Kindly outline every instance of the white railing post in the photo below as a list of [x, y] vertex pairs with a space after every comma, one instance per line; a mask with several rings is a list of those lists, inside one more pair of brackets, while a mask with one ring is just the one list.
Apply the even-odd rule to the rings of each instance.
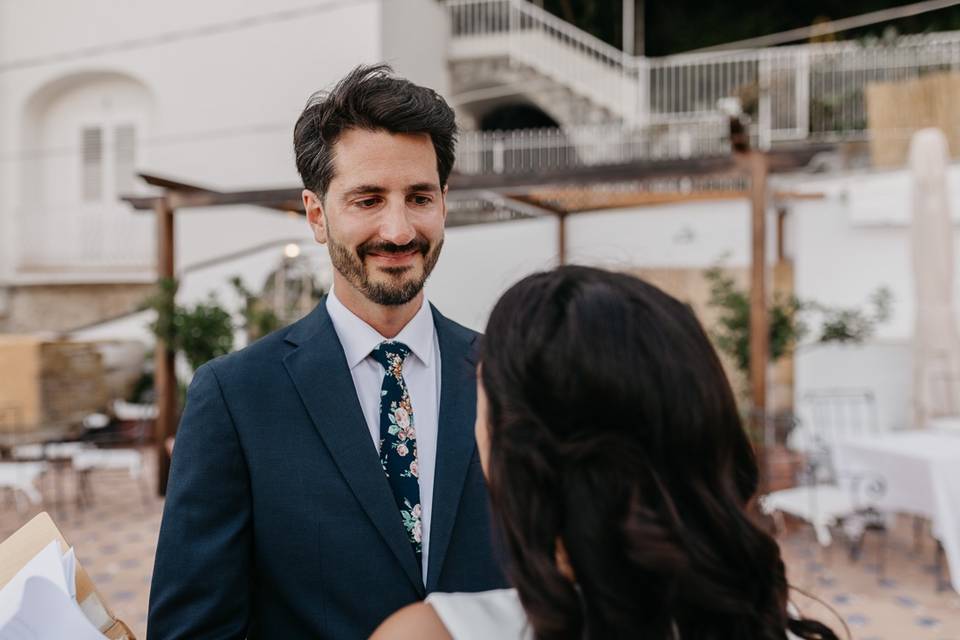
[[631, 126], [635, 126], [636, 122], [637, 105], [636, 84], [635, 78], [636, 72], [635, 58], [631, 54], [624, 53], [621, 60], [621, 67], [619, 77], [619, 99], [621, 112], [623, 115], [623, 120]]
[[501, 174], [504, 172], [505, 162], [505, 145], [502, 138], [499, 137], [493, 141], [492, 150], [492, 169], [494, 174]]
[[633, 72], [635, 79], [635, 83], [633, 89], [635, 103], [634, 122], [634, 127], [644, 127], [648, 125], [650, 120], [650, 67], [649, 60], [645, 57], [635, 57], [633, 64]]
[[758, 142], [760, 149], [766, 150], [770, 148], [772, 137], [771, 72], [771, 56], [761, 51], [758, 57], [757, 68], [758, 110]]
[[516, 5], [516, 0], [507, 0], [506, 4], [507, 18], [507, 62], [510, 67], [514, 66], [517, 60], [517, 53], [520, 46], [520, 40], [522, 36], [518, 33], [519, 29], [519, 18], [518, 9]]
[[804, 139], [809, 136], [810, 117], [810, 50], [805, 47], [796, 49], [794, 53], [795, 69], [796, 130], [799, 138]]

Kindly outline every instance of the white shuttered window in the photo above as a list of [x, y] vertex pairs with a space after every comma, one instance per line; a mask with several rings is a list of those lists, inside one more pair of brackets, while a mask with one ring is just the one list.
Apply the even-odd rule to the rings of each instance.
[[83, 127], [81, 135], [81, 155], [82, 159], [81, 180], [82, 198], [84, 202], [96, 202], [101, 200], [103, 196], [103, 131], [101, 127]]
[[86, 126], [81, 129], [81, 191], [82, 201], [90, 203], [99, 202], [132, 193], [135, 187], [136, 149], [136, 127], [132, 124], [120, 124], [112, 127], [102, 126]]

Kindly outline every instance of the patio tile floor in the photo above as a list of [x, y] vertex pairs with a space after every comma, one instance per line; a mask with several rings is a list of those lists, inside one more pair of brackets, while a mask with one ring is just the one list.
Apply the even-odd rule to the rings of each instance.
[[[887, 562], [883, 577], [876, 562], [878, 539], [868, 540], [861, 560], [852, 563], [840, 546], [825, 552], [814, 546], [809, 530], [800, 527], [780, 540], [791, 584], [816, 595], [820, 602], [813, 601], [797, 592], [794, 598], [801, 610], [841, 630], [835, 615], [841, 615], [856, 640], [960, 640], [960, 595], [950, 590], [937, 592], [933, 572], [933, 542], [927, 538], [918, 553], [913, 547], [912, 530], [908, 520], [900, 517], [887, 542]], [[141, 640], [145, 637], [149, 587], [163, 502], [152, 494], [153, 466], [148, 465], [146, 477], [151, 486], [145, 498], [129, 476], [120, 472], [94, 472], [91, 481], [95, 500], [84, 510], [72, 504], [73, 483], [69, 473], [64, 476], [65, 494], [71, 501], [63, 505], [46, 504], [68, 541], [75, 546], [79, 559], [118, 616], [128, 623]], [[19, 511], [10, 496], [0, 492], [0, 540], [6, 537], [41, 509], [33, 508]], [[47, 485], [43, 494], [51, 500], [55, 491]]]

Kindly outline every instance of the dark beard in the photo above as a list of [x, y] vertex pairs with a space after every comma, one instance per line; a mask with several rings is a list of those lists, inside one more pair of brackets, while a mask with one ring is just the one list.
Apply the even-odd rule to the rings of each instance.
[[[405, 245], [369, 242], [361, 244], [355, 252], [335, 241], [329, 234], [327, 239], [332, 264], [348, 282], [360, 291], [370, 301], [383, 306], [399, 306], [407, 303], [419, 294], [438, 260], [443, 243], [443, 237], [433, 246], [420, 234], [412, 241]], [[364, 260], [365, 256], [372, 252], [401, 254], [416, 250], [424, 257], [423, 272], [421, 278], [396, 282], [371, 282]], [[409, 269], [404, 267], [386, 267], [381, 270], [398, 280]]]

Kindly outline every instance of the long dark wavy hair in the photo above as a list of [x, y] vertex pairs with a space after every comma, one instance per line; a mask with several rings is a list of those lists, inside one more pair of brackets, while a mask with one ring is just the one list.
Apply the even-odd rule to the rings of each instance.
[[[752, 521], [745, 508], [758, 486], [758, 467], [720, 361], [690, 308], [636, 277], [584, 267], [564, 267], [527, 277], [509, 289], [492, 310], [481, 352], [481, 380], [488, 398], [490, 449], [488, 473], [491, 498], [508, 547], [512, 580], [538, 640], [586, 639], [783, 640], [788, 630], [804, 639], [837, 639], [832, 631], [818, 622], [791, 618], [787, 611], [788, 589], [778, 543]], [[566, 553], [576, 581], [564, 576], [557, 562], [558, 540]]]

